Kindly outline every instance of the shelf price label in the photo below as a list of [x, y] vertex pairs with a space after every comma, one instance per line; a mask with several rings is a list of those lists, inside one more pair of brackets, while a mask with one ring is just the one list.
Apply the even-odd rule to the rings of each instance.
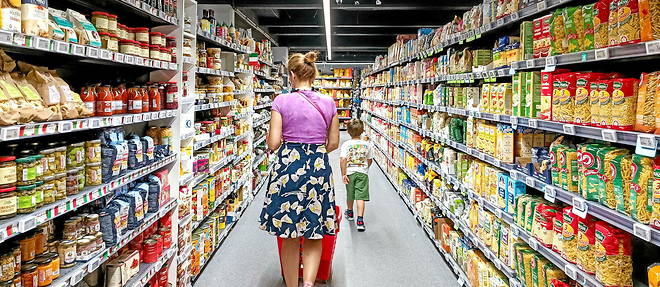
[[515, 13], [511, 13], [510, 16], [510, 17], [512, 21], [517, 21], [519, 18], [519, 13], [517, 12], [513, 12]]
[[5, 31], [0, 31], [0, 43], [7, 44], [12, 44], [13, 35], [11, 32]]
[[98, 58], [99, 56], [99, 50], [98, 48], [90, 47], [86, 47], [86, 55], [89, 57], [94, 58]]
[[532, 59], [528, 60], [526, 62], [526, 68], [534, 68], [535, 66], [534, 60]]
[[660, 40], [655, 40], [657, 41], [653, 41], [647, 42], [645, 44], [646, 54], [648, 55], [659, 54], [660, 52]]
[[575, 135], [575, 126], [572, 124], [564, 124], [563, 126], [563, 130], [565, 134], [571, 135]]
[[598, 60], [605, 60], [609, 58], [609, 49], [607, 48], [601, 48], [603, 49], [599, 49], [595, 50], [595, 59]]
[[582, 198], [577, 197], [573, 197], [572, 202], [573, 207], [572, 212], [577, 215], [585, 219], [588, 211], [588, 205], [584, 199]]
[[70, 47], [69, 43], [60, 41], [52, 41], [53, 43], [53, 47], [52, 47], [54, 51], [60, 53], [69, 54], [69, 47]]
[[654, 134], [638, 134], [635, 152], [642, 155], [650, 157], [655, 157], [657, 144], [657, 140]]
[[85, 46], [80, 45], [76, 44], [70, 44], [71, 54], [78, 56], [85, 56]]
[[547, 8], [547, 4], [545, 0], [544, 0], [537, 2], [537, 10], [539, 11], [543, 11]]
[[529, 119], [528, 122], [529, 127], [534, 128], [538, 128], [538, 123], [536, 119]]
[[605, 129], [601, 130], [602, 135], [602, 139], [606, 141], [615, 142], [617, 141], [617, 134], [615, 130], [608, 129]]
[[544, 198], [549, 201], [553, 203], [555, 202], [556, 196], [556, 192], [555, 188], [549, 185], [546, 185], [544, 189]]
[[652, 238], [651, 234], [651, 230], [650, 226], [639, 223], [635, 223], [633, 226], [633, 234], [638, 237], [647, 241], [650, 242]]

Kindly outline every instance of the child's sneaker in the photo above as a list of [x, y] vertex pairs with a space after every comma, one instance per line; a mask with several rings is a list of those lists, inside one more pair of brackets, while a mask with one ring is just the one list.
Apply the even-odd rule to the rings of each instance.
[[358, 217], [357, 222], [357, 230], [361, 232], [365, 231], [366, 230], [363, 218], [362, 217]]
[[346, 209], [348, 210], [345, 211], [345, 215], [348, 221], [353, 221], [354, 219], [354, 215], [353, 210]]

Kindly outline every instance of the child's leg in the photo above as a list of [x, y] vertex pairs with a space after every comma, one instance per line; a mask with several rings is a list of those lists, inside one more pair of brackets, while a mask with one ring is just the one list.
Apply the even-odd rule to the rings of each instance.
[[346, 200], [347, 206], [347, 210], [353, 210], [355, 198], [355, 178], [354, 174], [348, 175], [349, 179], [348, 185], [347, 183], [346, 185], [347, 195], [347, 202]]
[[359, 173], [355, 173], [356, 176], [354, 181], [355, 187], [355, 199], [357, 202], [357, 212], [359, 217], [362, 217], [364, 215], [365, 207], [365, 201], [370, 201], [369, 190], [369, 180], [367, 174]]
[[365, 206], [365, 201], [363, 200], [356, 200], [357, 204], [357, 213], [359, 217], [363, 217], [364, 216]]

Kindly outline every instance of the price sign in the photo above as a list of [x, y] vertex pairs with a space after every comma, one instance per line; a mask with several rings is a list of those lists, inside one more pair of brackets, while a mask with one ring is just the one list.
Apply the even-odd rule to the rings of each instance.
[[575, 197], [574, 196], [572, 200], [573, 206], [572, 212], [577, 215], [585, 219], [588, 211], [588, 206], [586, 202], [583, 198]]
[[655, 157], [657, 144], [657, 140], [654, 134], [638, 134], [635, 152], [642, 155], [650, 157]]
[[0, 43], [12, 45], [13, 34], [11, 32], [7, 31], [0, 31]]
[[602, 139], [606, 141], [615, 142], [617, 141], [617, 134], [615, 130], [608, 129], [605, 129], [601, 130], [602, 134]]
[[135, 62], [136, 65], [144, 66], [145, 64], [145, 59], [141, 57], [136, 57]]
[[519, 237], [520, 233], [520, 229], [516, 226], [514, 225], [509, 226], [511, 227], [511, 235], [514, 239]]
[[19, 221], [18, 228], [21, 232], [26, 232], [32, 229], [37, 226], [37, 218], [34, 216], [28, 216], [28, 217]]
[[645, 44], [646, 54], [649, 55], [657, 54], [660, 53], [660, 40], [655, 40], [657, 41], [653, 41], [647, 42]]
[[495, 121], [501, 121], [501, 115], [499, 114], [494, 114], [493, 116]]
[[123, 124], [129, 124], [133, 123], [133, 117], [129, 115], [123, 117]]
[[532, 59], [528, 60], [526, 62], [526, 68], [534, 68], [535, 66], [534, 60]]
[[80, 270], [77, 272], [71, 277], [70, 282], [71, 285], [75, 285], [79, 283], [83, 279], [85, 274], [85, 270]]
[[99, 49], [94, 47], [86, 47], [86, 55], [89, 57], [94, 58], [98, 58], [99, 56]]
[[64, 42], [60, 41], [52, 41], [53, 43], [53, 50], [59, 53], [69, 54], [69, 51], [70, 47], [69, 43]]
[[563, 130], [565, 134], [571, 135], [575, 135], [575, 126], [572, 124], [564, 124], [563, 126]]
[[73, 129], [73, 125], [72, 122], [68, 121], [63, 121], [58, 124], [58, 131], [61, 133], [69, 132]]
[[135, 56], [129, 55], [125, 55], [124, 59], [124, 63], [129, 64], [134, 64], [135, 62]]
[[70, 44], [71, 54], [78, 56], [85, 56], [85, 46], [80, 45], [76, 44]]
[[651, 234], [651, 230], [650, 226], [643, 224], [639, 223], [635, 223], [633, 226], [633, 234], [638, 237], [650, 242], [652, 237]]
[[607, 48], [601, 48], [603, 49], [599, 49], [595, 50], [595, 59], [598, 60], [605, 60], [609, 58], [609, 49]]
[[530, 177], [526, 177], [525, 181], [527, 185], [531, 187], [535, 187], [535, 181], [533, 177], [529, 176]]
[[511, 13], [510, 16], [512, 21], [517, 21], [519, 19], [519, 15], [518, 12], [513, 12], [515, 13]]
[[565, 274], [572, 279], [575, 280], [577, 279], [577, 267], [576, 269], [575, 265], [568, 265], [568, 263], [565, 267]]
[[114, 53], [114, 60], [117, 62], [123, 63], [125, 60], [125, 56], [127, 55], [120, 53]]
[[122, 123], [122, 116], [114, 116], [116, 117], [112, 117], [111, 124], [111, 125], [116, 126], [121, 125]]
[[555, 202], [556, 196], [556, 192], [555, 188], [549, 185], [546, 185], [544, 189], [544, 198], [549, 201], [553, 203]]
[[547, 4], [545, 0], [544, 0], [537, 2], [537, 9], [538, 11], [542, 11], [546, 9], [547, 8]]
[[549, 67], [553, 67], [553, 70], [556, 65], [556, 57], [552, 56], [549, 56], [545, 58], [545, 65], [547, 70]]
[[150, 121], [151, 119], [151, 114], [153, 113], [144, 113], [142, 116], [143, 121]]
[[39, 50], [43, 50], [46, 51], [50, 50], [50, 39], [43, 38], [39, 37], [34, 37], [32, 38], [34, 42], [32, 43], [33, 47]]
[[141, 122], [142, 120], [142, 114], [137, 114], [133, 116], [133, 122]]
[[504, 25], [504, 20], [505, 19], [501, 18], [497, 20], [497, 26], [501, 26]]
[[538, 123], [536, 119], [529, 119], [528, 122], [529, 127], [536, 128], [538, 128]]
[[100, 265], [100, 259], [98, 257], [91, 259], [88, 263], [87, 268], [87, 272], [90, 273], [96, 270]]
[[538, 250], [538, 244], [539, 244], [537, 240], [535, 238], [531, 237], [529, 237], [528, 242], [529, 245], [532, 249], [537, 250]]

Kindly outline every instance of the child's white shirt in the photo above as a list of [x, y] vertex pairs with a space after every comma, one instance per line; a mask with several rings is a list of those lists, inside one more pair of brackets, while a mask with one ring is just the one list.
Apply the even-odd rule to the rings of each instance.
[[356, 172], [367, 174], [369, 166], [367, 160], [372, 158], [372, 153], [371, 144], [364, 140], [359, 140], [351, 139], [343, 143], [340, 150], [340, 157], [347, 159], [347, 175], [350, 175]]

